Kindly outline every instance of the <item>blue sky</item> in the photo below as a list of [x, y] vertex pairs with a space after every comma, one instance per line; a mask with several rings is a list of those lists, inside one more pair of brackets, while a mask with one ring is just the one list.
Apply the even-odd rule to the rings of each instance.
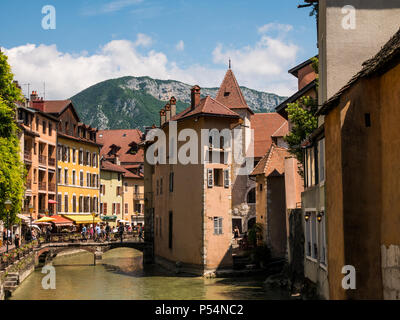
[[[144, 0], [3, 0], [0, 15], [0, 45], [10, 57], [10, 62], [16, 77], [22, 83], [31, 83], [41, 92], [42, 82], [46, 81], [47, 95], [53, 98], [65, 98], [99, 81], [126, 75], [140, 76], [145, 75], [163, 79], [174, 79], [203, 86], [216, 86], [221, 82], [230, 56], [232, 60], [232, 66], [240, 84], [256, 89], [287, 95], [296, 90], [296, 79], [287, 74], [287, 69], [317, 54], [315, 17], [309, 17], [309, 9], [297, 9], [298, 0], [253, 0], [249, 1], [235, 0], [204, 1], [174, 0], [166, 1]], [[56, 8], [56, 30], [42, 30], [42, 7], [49, 4]]]

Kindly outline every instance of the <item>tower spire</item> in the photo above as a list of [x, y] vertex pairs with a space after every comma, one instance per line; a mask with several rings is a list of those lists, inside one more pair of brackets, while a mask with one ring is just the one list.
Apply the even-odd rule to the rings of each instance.
[[231, 69], [231, 59], [229, 57], [229, 69]]

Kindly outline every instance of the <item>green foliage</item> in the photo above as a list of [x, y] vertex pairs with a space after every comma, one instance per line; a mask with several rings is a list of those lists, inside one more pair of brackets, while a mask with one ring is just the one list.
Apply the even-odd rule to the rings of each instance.
[[21, 90], [13, 83], [13, 75], [10, 67], [7, 61], [7, 57], [0, 51], [0, 219], [6, 221], [7, 214], [5, 210], [4, 203], [9, 198], [12, 202], [12, 207], [10, 211], [9, 220], [11, 224], [18, 220], [16, 216], [22, 205], [22, 200], [24, 192], [24, 180], [25, 170], [22, 162], [20, 158], [20, 151], [17, 125], [15, 121], [15, 114], [16, 108], [14, 103], [18, 101], [22, 101], [23, 97]]
[[319, 59], [317, 57], [313, 57], [312, 59], [311, 57], [312, 62], [312, 66], [316, 74], [316, 81], [317, 91], [318, 93], [319, 83]]
[[300, 163], [303, 163], [303, 152], [301, 147], [301, 143], [317, 128], [318, 122], [317, 118], [315, 114], [317, 110], [317, 101], [309, 96], [305, 96], [300, 98], [299, 100], [294, 103], [290, 103], [286, 109], [290, 121], [292, 125], [291, 132], [284, 138], [289, 145], [289, 151], [294, 154], [297, 159]]
[[252, 228], [248, 231], [248, 237], [249, 243], [256, 247], [257, 245], [257, 240], [261, 240], [262, 239], [263, 231], [263, 225], [260, 223], [255, 223]]

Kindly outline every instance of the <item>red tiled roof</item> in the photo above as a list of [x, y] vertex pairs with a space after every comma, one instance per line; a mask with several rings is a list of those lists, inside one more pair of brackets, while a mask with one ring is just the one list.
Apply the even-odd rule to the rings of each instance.
[[101, 165], [100, 168], [101, 170], [110, 171], [114, 172], [125, 173], [125, 169], [118, 165], [112, 163], [108, 161], [101, 161]]
[[121, 129], [117, 130], [99, 130], [97, 133], [97, 142], [103, 144], [103, 146], [100, 152], [100, 155], [107, 159], [116, 157], [108, 155], [111, 145], [116, 145], [121, 148], [117, 151], [117, 154], [121, 163], [140, 163], [144, 162], [143, 149], [138, 149], [137, 154], [132, 154], [128, 152], [132, 147], [128, 145], [134, 142], [138, 144], [142, 141], [141, 140], [142, 132], [138, 129]]
[[230, 117], [239, 118], [238, 114], [231, 110], [223, 104], [214, 99], [209, 96], [205, 97], [205, 98], [201, 99], [199, 104], [192, 110], [190, 107], [186, 109], [180, 113], [171, 118], [170, 120], [175, 121], [183, 119], [191, 116], [200, 115], [210, 115]]
[[128, 178], [132, 178], [143, 179], [143, 175], [139, 174], [136, 174], [131, 171], [126, 168], [128, 167], [124, 167], [120, 166], [124, 169], [124, 177]]
[[254, 157], [259, 158], [263, 157], [269, 149], [272, 143], [272, 137], [274, 134], [281, 133], [277, 130], [281, 129], [283, 135], [285, 128], [285, 123], [287, 123], [287, 120], [277, 113], [257, 113], [251, 116], [251, 128], [254, 129]]
[[[44, 102], [43, 100], [44, 107], [43, 111], [47, 113], [61, 113], [68, 105], [72, 103], [72, 101], [70, 100], [45, 100]], [[30, 103], [32, 106], [32, 101]]]
[[221, 85], [218, 91], [216, 98], [217, 101], [223, 104], [231, 109], [248, 109], [252, 113], [253, 113], [247, 104], [237, 81], [231, 69], [228, 69]]
[[284, 161], [286, 157], [290, 157], [291, 155], [287, 149], [279, 147], [274, 144], [272, 144], [270, 148], [254, 169], [251, 175], [256, 175], [263, 174], [266, 176], [273, 175], [275, 176], [284, 174]]
[[281, 126], [281, 127], [276, 130], [272, 135], [272, 137], [285, 137], [289, 132], [289, 125], [287, 121], [285, 121]]

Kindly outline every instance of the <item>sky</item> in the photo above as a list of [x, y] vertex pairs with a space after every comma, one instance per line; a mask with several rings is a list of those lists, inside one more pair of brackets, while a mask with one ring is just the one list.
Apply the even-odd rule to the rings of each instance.
[[[232, 68], [240, 85], [258, 90], [287, 96], [297, 91], [297, 80], [287, 70], [317, 54], [315, 17], [309, 17], [310, 8], [298, 9], [297, 6], [302, 0], [167, 0], [10, 0], [2, 0], [0, 11], [0, 49], [8, 55], [15, 78], [22, 86], [25, 95], [28, 91], [28, 82], [31, 90], [37, 90], [40, 96], [46, 95], [46, 99], [66, 99], [86, 88], [104, 80], [126, 76], [149, 76], [154, 78], [178, 80], [192, 85], [197, 84], [203, 87], [214, 87], [219, 86], [228, 67], [229, 57], [232, 62]], [[42, 20], [49, 24], [48, 11], [41, 12], [46, 5], [52, 5], [55, 10], [55, 29], [43, 29]]]

